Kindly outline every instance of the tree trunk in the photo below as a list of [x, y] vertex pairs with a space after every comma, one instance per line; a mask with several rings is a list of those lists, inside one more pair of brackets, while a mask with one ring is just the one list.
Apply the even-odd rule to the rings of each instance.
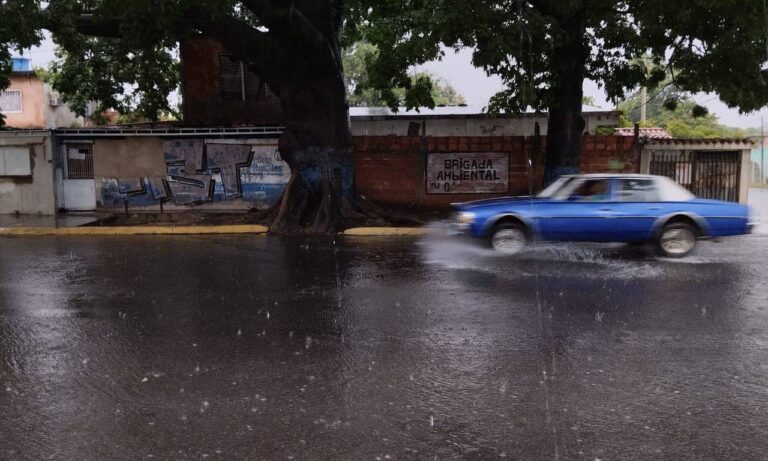
[[286, 129], [279, 142], [280, 153], [292, 170], [292, 176], [282, 196], [278, 213], [271, 227], [272, 233], [332, 233], [345, 228], [344, 208], [354, 200], [354, 162], [351, 144], [351, 135], [345, 89], [339, 65], [339, 72], [331, 72], [325, 77], [307, 79], [292, 85], [283, 85], [279, 90], [286, 119]]
[[579, 172], [582, 141], [585, 123], [582, 113], [583, 85], [585, 78], [585, 67], [589, 49], [584, 41], [585, 31], [584, 14], [575, 14], [566, 22], [567, 36], [565, 43], [554, 55], [556, 82], [554, 89], [554, 99], [558, 105], [550, 108], [548, 122], [547, 145], [544, 180], [546, 186], [560, 176]]

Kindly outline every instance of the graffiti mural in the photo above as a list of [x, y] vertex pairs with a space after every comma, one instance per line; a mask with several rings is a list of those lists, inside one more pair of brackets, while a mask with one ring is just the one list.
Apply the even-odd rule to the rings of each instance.
[[102, 207], [140, 207], [156, 205], [163, 201], [172, 201], [175, 205], [186, 206], [212, 202], [221, 202], [238, 200], [248, 202], [251, 207], [268, 207], [278, 200], [290, 177], [290, 168], [282, 159], [275, 145], [240, 143], [233, 141], [174, 140], [163, 142], [163, 154], [166, 167], [165, 177], [101, 178]]

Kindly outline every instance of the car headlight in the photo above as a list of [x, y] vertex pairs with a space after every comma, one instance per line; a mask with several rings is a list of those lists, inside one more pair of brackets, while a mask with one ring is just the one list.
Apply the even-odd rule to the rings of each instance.
[[471, 224], [475, 222], [476, 217], [475, 213], [469, 212], [460, 212], [457, 216], [457, 222], [460, 224]]

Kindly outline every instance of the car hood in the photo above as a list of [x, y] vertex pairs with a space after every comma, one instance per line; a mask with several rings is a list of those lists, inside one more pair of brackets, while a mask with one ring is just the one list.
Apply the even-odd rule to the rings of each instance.
[[471, 210], [489, 206], [493, 206], [503, 204], [511, 204], [527, 202], [534, 200], [540, 200], [531, 196], [518, 196], [516, 197], [502, 197], [465, 202], [452, 204], [453, 207], [459, 210]]

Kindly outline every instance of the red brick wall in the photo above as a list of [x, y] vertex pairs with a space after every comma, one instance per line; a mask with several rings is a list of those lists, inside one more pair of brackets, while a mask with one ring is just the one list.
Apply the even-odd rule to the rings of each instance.
[[[538, 147], [533, 137], [429, 137], [425, 138], [397, 136], [365, 136], [354, 138], [356, 168], [356, 187], [358, 192], [378, 203], [419, 207], [445, 207], [451, 203], [492, 197], [500, 195], [525, 195], [529, 193], [529, 179], [527, 173], [527, 160], [530, 155], [533, 161], [533, 190], [539, 190], [543, 177], [543, 163], [546, 146], [546, 138], [541, 136]], [[509, 152], [509, 194], [425, 194], [426, 153]], [[599, 136], [585, 136], [581, 164], [581, 172], [592, 173], [611, 171], [638, 172], [639, 162], [635, 157], [631, 137]]]
[[[226, 51], [217, 41], [205, 38], [184, 40], [181, 44], [181, 86], [183, 97], [183, 112], [185, 124], [195, 126], [272, 125], [281, 125], [284, 121], [280, 99], [267, 88], [259, 98], [248, 96], [248, 100], [224, 100], [222, 96], [221, 80], [220, 55]], [[246, 78], [256, 78], [247, 71]]]

